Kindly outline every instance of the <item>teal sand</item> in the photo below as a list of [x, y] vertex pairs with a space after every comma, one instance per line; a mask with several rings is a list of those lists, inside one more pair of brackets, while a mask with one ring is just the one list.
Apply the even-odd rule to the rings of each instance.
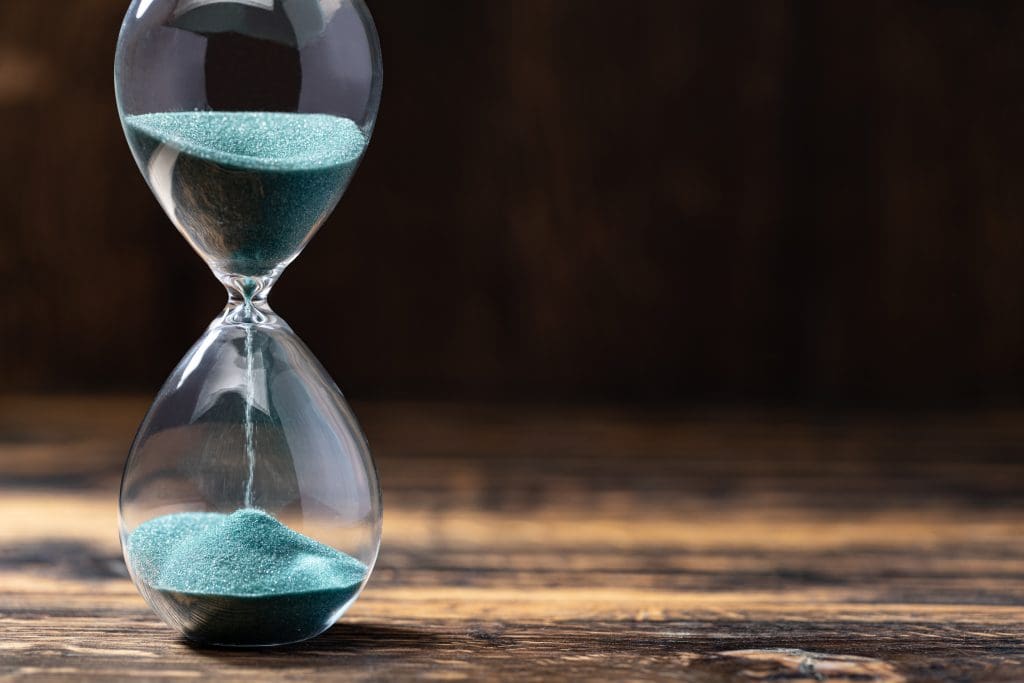
[[187, 111], [133, 115], [124, 117], [128, 138], [148, 180], [163, 205], [189, 241], [221, 274], [255, 276], [267, 275], [294, 257], [332, 210], [352, 177], [368, 141], [359, 126], [349, 119], [329, 115], [264, 112]]
[[317, 635], [333, 624], [341, 610], [356, 596], [369, 571], [361, 561], [293, 531], [268, 514], [258, 509], [241, 509], [230, 515], [214, 513], [180, 513], [158, 517], [142, 524], [127, 537], [126, 546], [132, 570], [146, 592], [166, 609], [167, 615], [190, 639], [212, 644], [254, 646], [297, 642]]

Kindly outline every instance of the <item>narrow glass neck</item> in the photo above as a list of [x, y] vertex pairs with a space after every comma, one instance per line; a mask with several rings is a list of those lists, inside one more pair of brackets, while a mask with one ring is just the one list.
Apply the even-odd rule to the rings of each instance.
[[234, 276], [221, 279], [228, 291], [228, 302], [225, 310], [224, 321], [236, 324], [263, 324], [269, 322], [274, 315], [267, 302], [268, 295], [274, 283], [274, 279], [269, 277], [256, 277]]

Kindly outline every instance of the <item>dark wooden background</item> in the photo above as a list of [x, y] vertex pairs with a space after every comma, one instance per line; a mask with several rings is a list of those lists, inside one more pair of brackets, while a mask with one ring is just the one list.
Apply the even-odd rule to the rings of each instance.
[[[385, 100], [370, 155], [336, 215], [285, 276], [272, 301], [351, 395], [375, 397], [523, 397], [622, 399], [760, 399], [934, 403], [1020, 399], [1024, 394], [1024, 40], [1024, 4], [1012, 1], [774, 2], [557, 0], [400, 2], [373, 1], [386, 55]], [[0, 2], [0, 390], [154, 390], [222, 304], [219, 287], [158, 210], [132, 163], [116, 119], [111, 80], [114, 41], [126, 1]]]

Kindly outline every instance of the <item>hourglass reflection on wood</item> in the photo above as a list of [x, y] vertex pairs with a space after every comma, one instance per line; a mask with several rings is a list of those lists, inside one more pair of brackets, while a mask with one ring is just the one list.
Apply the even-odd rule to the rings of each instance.
[[229, 304], [173, 371], [141, 424], [125, 467], [120, 500], [120, 531], [125, 558], [134, 583], [157, 614], [192, 639], [217, 644], [247, 646], [283, 644], [311, 638], [329, 628], [354, 601], [370, 575], [380, 542], [381, 504], [375, 468], [355, 418], [334, 382], [289, 326], [268, 307], [267, 296], [281, 272], [299, 254], [339, 201], [364, 153], [374, 125], [381, 85], [380, 50], [372, 20], [362, 0], [133, 0], [125, 18], [117, 48], [115, 74], [118, 107], [129, 145], [147, 182], [168, 217], [228, 289]]

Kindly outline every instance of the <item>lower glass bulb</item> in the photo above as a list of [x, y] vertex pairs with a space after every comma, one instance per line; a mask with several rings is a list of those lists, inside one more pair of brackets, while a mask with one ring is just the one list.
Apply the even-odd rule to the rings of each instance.
[[290, 643], [310, 638], [328, 629], [355, 600], [370, 575], [380, 545], [381, 499], [376, 472], [362, 433], [340, 391], [300, 339], [265, 304], [235, 303], [224, 312], [185, 356], [165, 384], [140, 427], [125, 467], [120, 500], [120, 528], [123, 551], [133, 581], [156, 613], [191, 639], [219, 645], [256, 646]]

